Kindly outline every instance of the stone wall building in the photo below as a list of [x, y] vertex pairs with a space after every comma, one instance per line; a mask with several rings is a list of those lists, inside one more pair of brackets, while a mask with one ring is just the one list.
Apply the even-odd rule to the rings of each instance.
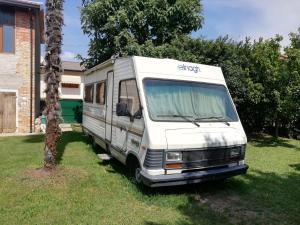
[[0, 0], [0, 133], [5, 133], [14, 132], [25, 133], [34, 132], [34, 121], [39, 113], [40, 101], [40, 47], [44, 29], [43, 16], [41, 9], [41, 4], [36, 2], [25, 0]]

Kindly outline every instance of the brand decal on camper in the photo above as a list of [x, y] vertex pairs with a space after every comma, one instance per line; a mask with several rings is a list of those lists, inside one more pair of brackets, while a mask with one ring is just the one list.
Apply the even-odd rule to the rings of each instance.
[[196, 66], [193, 66], [184, 64], [180, 64], [179, 66], [178, 64], [178, 69], [180, 70], [189, 71], [193, 71], [195, 73], [199, 73], [200, 71], [200, 67]]

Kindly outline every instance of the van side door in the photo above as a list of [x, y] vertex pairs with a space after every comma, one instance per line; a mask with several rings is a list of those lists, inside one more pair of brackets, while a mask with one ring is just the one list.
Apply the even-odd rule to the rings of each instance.
[[144, 127], [144, 123], [142, 117], [141, 106], [137, 86], [135, 79], [128, 79], [126, 80], [121, 80], [119, 83], [119, 89], [118, 104], [126, 105], [126, 111], [128, 112], [123, 115], [117, 115], [116, 128], [116, 133], [115, 131], [116, 136], [114, 145], [120, 150], [124, 152], [129, 150], [138, 151]]

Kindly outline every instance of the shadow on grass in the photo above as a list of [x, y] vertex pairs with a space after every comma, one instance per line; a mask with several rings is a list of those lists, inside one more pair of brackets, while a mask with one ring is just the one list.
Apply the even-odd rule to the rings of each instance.
[[258, 147], [281, 147], [290, 148], [298, 150], [300, 150], [300, 149], [298, 146], [291, 144], [290, 144], [288, 139], [278, 138], [270, 136], [262, 136], [264, 137], [258, 136], [254, 136], [249, 138], [252, 143], [253, 141], [253, 146]]
[[44, 134], [40, 134], [42, 135], [38, 135], [24, 136], [27, 138], [22, 142], [29, 143], [43, 143], [44, 141]]
[[300, 163], [296, 163], [298, 164], [290, 164], [288, 165], [296, 170], [299, 170], [300, 172]]
[[58, 144], [57, 153], [57, 162], [59, 165], [62, 160], [65, 149], [67, 145], [73, 142], [81, 142], [86, 143], [88, 140], [86, 136], [84, 136], [84, 134], [80, 132], [69, 131], [63, 133], [60, 140]]
[[[61, 164], [60, 163], [62, 160], [66, 146], [71, 143], [74, 142], [82, 142], [86, 143], [88, 142], [88, 138], [87, 137], [82, 134], [84, 133], [73, 131], [66, 131], [68, 132], [63, 132], [60, 141], [58, 142], [57, 151], [57, 164]], [[34, 136], [29, 136], [23, 141], [26, 143], [43, 143], [44, 141], [44, 135], [36, 135]]]
[[[188, 201], [176, 207], [186, 219], [180, 219], [174, 224], [181, 225], [194, 225], [201, 224], [205, 225], [212, 224], [272, 224], [291, 224], [296, 225], [300, 224], [300, 217], [299, 213], [300, 203], [300, 173], [291, 173], [287, 176], [279, 176], [274, 173], [266, 173], [256, 170], [249, 174], [244, 175], [243, 179], [230, 179], [223, 183], [204, 183], [193, 188], [188, 186], [185, 192], [188, 196]], [[144, 225], [164, 225], [169, 223], [158, 223], [150, 221], [145, 221]], [[175, 191], [161, 191], [155, 193], [163, 196], [171, 193]], [[182, 193], [182, 189], [176, 189], [175, 193]]]

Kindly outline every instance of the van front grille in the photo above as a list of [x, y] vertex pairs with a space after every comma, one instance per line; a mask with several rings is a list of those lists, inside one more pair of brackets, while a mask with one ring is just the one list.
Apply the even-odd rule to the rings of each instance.
[[[196, 150], [187, 151], [183, 151], [182, 154], [182, 158], [183, 168], [185, 169], [200, 168], [216, 166], [219, 166], [232, 163], [237, 162], [244, 159], [244, 152], [242, 148], [242, 146], [231, 146], [229, 147], [224, 147], [208, 148]], [[232, 154], [233, 151], [237, 153], [238, 154]]]
[[[219, 147], [215, 147], [196, 149], [177, 150], [182, 152], [182, 161], [177, 162], [182, 164], [184, 169], [198, 169], [203, 168], [216, 167], [230, 164], [231, 163], [235, 163], [239, 161], [244, 159], [245, 155], [245, 146], [240, 145], [238, 146]], [[157, 150], [147, 149], [147, 151], [144, 162], [144, 167], [148, 169], [155, 169], [164, 168], [165, 164], [167, 164], [164, 159], [165, 157], [165, 150]], [[168, 163], [174, 163], [173, 161]]]

